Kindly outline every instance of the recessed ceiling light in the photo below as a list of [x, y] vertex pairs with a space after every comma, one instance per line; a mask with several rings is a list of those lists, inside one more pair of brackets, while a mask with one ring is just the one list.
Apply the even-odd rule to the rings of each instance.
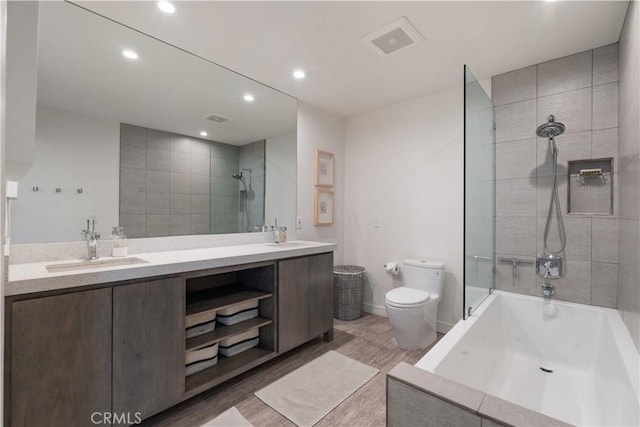
[[167, 1], [159, 1], [157, 4], [159, 9], [166, 13], [170, 14], [174, 13], [176, 9], [174, 5], [171, 3]]
[[209, 134], [205, 131], [201, 131], [200, 134], [200, 136], [205, 137]]
[[122, 55], [127, 58], [130, 59], [138, 59], [139, 56], [138, 55], [136, 52], [131, 50], [126, 49], [122, 51]]
[[253, 102], [255, 99], [253, 95], [249, 94], [245, 94], [243, 98], [245, 101], [249, 102]]
[[293, 76], [297, 79], [301, 79], [305, 78], [306, 75], [304, 71], [302, 70], [296, 70], [293, 72]]

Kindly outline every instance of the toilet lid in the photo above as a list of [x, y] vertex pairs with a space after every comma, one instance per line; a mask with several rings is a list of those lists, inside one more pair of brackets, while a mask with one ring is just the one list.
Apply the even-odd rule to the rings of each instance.
[[386, 299], [389, 304], [396, 306], [401, 306], [406, 307], [419, 305], [425, 303], [429, 298], [429, 292], [417, 289], [403, 287], [399, 287], [389, 291], [386, 295]]

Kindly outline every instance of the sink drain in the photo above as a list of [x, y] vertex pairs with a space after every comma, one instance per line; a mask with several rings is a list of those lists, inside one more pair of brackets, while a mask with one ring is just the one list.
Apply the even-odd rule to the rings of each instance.
[[552, 369], [548, 369], [543, 367], [539, 367], [540, 370], [546, 373], [553, 373], [553, 370]]

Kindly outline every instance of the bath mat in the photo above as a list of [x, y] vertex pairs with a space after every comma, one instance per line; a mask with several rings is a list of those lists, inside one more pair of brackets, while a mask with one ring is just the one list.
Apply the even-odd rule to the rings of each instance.
[[207, 423], [202, 425], [201, 427], [253, 427], [240, 413], [234, 406], [212, 420], [208, 421]]
[[374, 377], [380, 371], [376, 369], [333, 351], [330, 351], [254, 393], [258, 398], [297, 425], [303, 427], [313, 426], [343, 401]]

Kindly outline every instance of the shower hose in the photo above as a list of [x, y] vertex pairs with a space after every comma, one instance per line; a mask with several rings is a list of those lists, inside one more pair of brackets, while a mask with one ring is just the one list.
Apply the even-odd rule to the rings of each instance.
[[[566, 246], [566, 235], [565, 228], [563, 223], [558, 192], [557, 177], [557, 151], [555, 142], [553, 138], [549, 138], [549, 146], [552, 154], [553, 166], [552, 188], [551, 195], [544, 233], [544, 249], [548, 254], [557, 255], [563, 252]], [[548, 238], [554, 209], [558, 226], [560, 246], [559, 250], [554, 250], [548, 242]]]

